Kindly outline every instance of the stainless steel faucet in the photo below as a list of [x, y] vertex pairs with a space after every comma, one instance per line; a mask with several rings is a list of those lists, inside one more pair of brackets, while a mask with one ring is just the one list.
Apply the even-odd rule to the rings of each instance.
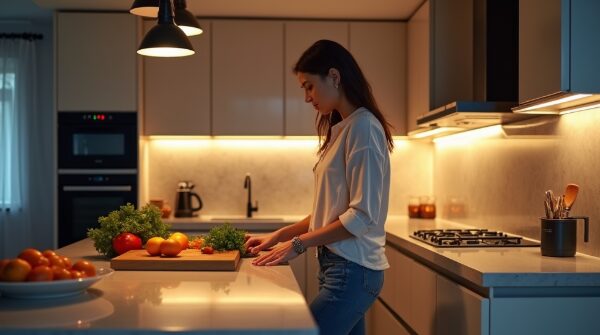
[[248, 173], [247, 172], [244, 183], [244, 188], [249, 190], [248, 191], [247, 211], [246, 216], [249, 218], [253, 217], [252, 216], [252, 212], [257, 211], [258, 211], [258, 201], [255, 202], [257, 206], [252, 206], [252, 199], [251, 190], [252, 188], [250, 174]]

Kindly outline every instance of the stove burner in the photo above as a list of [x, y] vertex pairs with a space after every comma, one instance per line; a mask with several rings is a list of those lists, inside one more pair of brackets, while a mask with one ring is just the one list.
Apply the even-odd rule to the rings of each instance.
[[497, 231], [490, 231], [486, 229], [435, 229], [431, 230], [416, 230], [411, 237], [437, 247], [530, 247], [539, 246], [539, 244], [532, 241], [526, 240], [519, 236], [511, 235]]

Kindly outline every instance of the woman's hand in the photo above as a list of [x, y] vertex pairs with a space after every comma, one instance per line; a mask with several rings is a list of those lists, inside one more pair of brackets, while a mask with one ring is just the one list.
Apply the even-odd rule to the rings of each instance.
[[273, 246], [279, 242], [279, 235], [278, 230], [274, 232], [269, 234], [254, 236], [248, 236], [244, 245], [245, 250], [250, 253], [255, 254], [265, 249], [269, 248]]
[[280, 244], [275, 248], [269, 252], [258, 257], [253, 260], [252, 264], [260, 266], [266, 265], [267, 266], [275, 265], [286, 262], [298, 256], [298, 255], [293, 249], [291, 241], [287, 241]]

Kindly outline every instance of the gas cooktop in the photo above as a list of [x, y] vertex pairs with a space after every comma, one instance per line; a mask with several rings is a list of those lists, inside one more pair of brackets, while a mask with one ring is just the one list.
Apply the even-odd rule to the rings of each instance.
[[436, 229], [432, 230], [416, 230], [410, 237], [437, 247], [534, 247], [541, 245], [533, 241], [527, 240], [520, 236], [512, 235], [497, 231], [490, 231], [486, 229]]

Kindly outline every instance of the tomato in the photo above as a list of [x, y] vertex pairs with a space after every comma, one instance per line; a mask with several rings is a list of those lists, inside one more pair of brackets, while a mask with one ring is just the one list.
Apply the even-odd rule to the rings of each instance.
[[9, 263], [10, 259], [3, 259], [1, 260], [0, 261], [0, 274], [2, 273], [2, 269], [3, 269], [5, 265]]
[[67, 267], [65, 265], [62, 257], [55, 254], [55, 255], [52, 256], [52, 255], [48, 257], [51, 266]]
[[42, 255], [46, 257], [46, 258], [50, 258], [51, 256], [55, 256], [57, 255], [55, 251], [49, 249], [42, 251]]
[[189, 242], [189, 246], [188, 247], [192, 249], [200, 249], [203, 247], [204, 243], [204, 239], [200, 237], [196, 237]]
[[22, 251], [17, 257], [26, 261], [33, 267], [37, 266], [39, 261], [41, 257], [43, 257], [42, 253], [38, 250], [33, 248], [27, 248]]
[[53, 273], [53, 280], [61, 280], [72, 279], [71, 274], [71, 273], [68, 269], [53, 265], [51, 268]]
[[4, 266], [0, 275], [0, 281], [4, 281], [17, 282], [24, 281], [27, 277], [32, 268], [30, 264], [26, 261], [17, 257], [16, 259], [12, 259]]
[[201, 251], [204, 254], [213, 254], [214, 252], [214, 251], [213, 247], [209, 246], [206, 246], [202, 248]]
[[72, 265], [72, 263], [70, 259], [68, 257], [64, 256], [61, 258], [63, 259], [64, 267], [67, 269], [71, 269]]
[[91, 263], [87, 261], [83, 260], [79, 260], [73, 265], [72, 269], [78, 271], [82, 272], [84, 273], [86, 277], [92, 277], [96, 275], [96, 271], [95, 266]]
[[182, 247], [182, 249], [187, 249], [189, 245], [189, 241], [188, 236], [184, 234], [179, 232], [174, 232], [169, 238], [173, 239], [180, 243]]
[[28, 274], [26, 278], [27, 281], [51, 281], [53, 278], [53, 273], [52, 269], [48, 266], [44, 265], [40, 265], [33, 268]]
[[181, 251], [182, 247], [180, 243], [173, 239], [170, 238], [163, 241], [160, 246], [160, 251], [164, 256], [171, 257], [177, 256]]
[[130, 250], [142, 249], [142, 242], [141, 238], [133, 234], [125, 232], [116, 236], [112, 241], [112, 246], [115, 252], [120, 255]]
[[148, 254], [152, 256], [157, 256], [161, 254], [160, 248], [161, 244], [164, 240], [164, 238], [160, 237], [151, 237], [147, 242], [145, 248]]
[[86, 278], [85, 273], [84, 273], [80, 271], [74, 270], [70, 270], [71, 278], [73, 279]]

